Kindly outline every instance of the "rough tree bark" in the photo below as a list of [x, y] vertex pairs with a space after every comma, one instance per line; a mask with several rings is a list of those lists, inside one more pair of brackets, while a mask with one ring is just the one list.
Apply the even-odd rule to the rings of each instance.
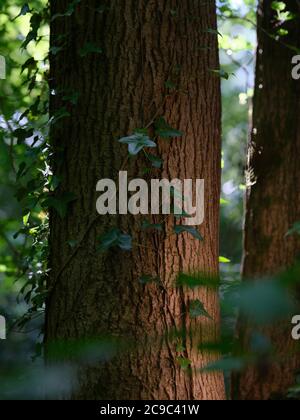
[[[300, 126], [299, 122], [300, 102], [300, 82], [292, 79], [292, 57], [297, 53], [283, 44], [300, 48], [300, 32], [299, 17], [285, 24], [283, 28], [288, 29], [289, 34], [277, 42], [267, 34], [275, 34], [278, 27], [276, 13], [272, 8], [272, 0], [259, 1], [258, 14], [258, 43], [255, 91], [253, 109], [253, 125], [249, 144], [245, 232], [243, 276], [246, 280], [276, 274], [293, 265], [300, 249], [299, 236], [285, 236], [293, 224], [300, 219], [300, 167], [299, 163], [300, 143]], [[300, 365], [300, 361], [293, 351], [294, 344], [291, 338], [291, 320], [287, 320], [287, 324], [275, 327], [268, 334], [276, 349], [280, 362], [266, 366], [262, 369], [249, 369], [241, 377], [237, 384], [237, 398], [244, 400], [267, 400], [273, 398], [283, 398], [288, 388], [295, 383], [295, 374]], [[285, 1], [288, 10], [299, 15], [299, 3], [291, 0]]]
[[[187, 290], [173, 287], [179, 272], [203, 272], [214, 275], [218, 273], [218, 254], [220, 169], [220, 81], [210, 70], [219, 67], [217, 36], [207, 29], [216, 29], [215, 1], [136, 0], [92, 1], [79, 2], [72, 15], [53, 18], [51, 25], [51, 47], [65, 45], [62, 51], [52, 56], [50, 77], [52, 93], [51, 112], [55, 116], [63, 106], [71, 115], [54, 124], [51, 135], [54, 152], [54, 172], [62, 180], [57, 194], [73, 192], [77, 199], [69, 206], [66, 218], [62, 220], [54, 211], [51, 215], [50, 258], [51, 271], [49, 285], [51, 292], [47, 305], [46, 340], [110, 336], [129, 339], [135, 346], [102, 364], [84, 369], [79, 386], [71, 398], [86, 399], [224, 399], [223, 375], [196, 373], [196, 369], [203, 367], [212, 358], [195, 350], [198, 340], [217, 338], [219, 318], [218, 296], [215, 291], [199, 289]], [[137, 219], [131, 216], [101, 217], [95, 221], [96, 183], [103, 178], [116, 179], [127, 154], [127, 148], [116, 141], [139, 128], [153, 125], [154, 117], [164, 116], [170, 125], [184, 132], [184, 137], [175, 139], [159, 139], [159, 154], [164, 161], [163, 169], [154, 171], [152, 178], [205, 178], [205, 222], [200, 229], [205, 239], [202, 244], [190, 235], [170, 236], [173, 224], [172, 217], [168, 217], [164, 233], [141, 232]], [[113, 225], [133, 235], [135, 245], [131, 253], [115, 249], [103, 254], [96, 251], [98, 237], [109, 230]], [[200, 298], [215, 322], [199, 318], [195, 320], [189, 318], [189, 301]], [[126, 168], [131, 178], [139, 178], [146, 163], [139, 160], [128, 161]], [[69, 1], [51, 1], [51, 16], [65, 13]], [[160, 277], [163, 287], [152, 284], [144, 286], [138, 282], [142, 274]], [[183, 333], [183, 349], [176, 348], [176, 341], [167, 334], [175, 328]], [[179, 366], [177, 358], [182, 356], [192, 361], [191, 373], [187, 373]], [[79, 96], [77, 104], [71, 104], [61, 98], [74, 93]], [[80, 244], [72, 252], [68, 240], [79, 240]], [[197, 332], [195, 336], [188, 335], [191, 328]]]

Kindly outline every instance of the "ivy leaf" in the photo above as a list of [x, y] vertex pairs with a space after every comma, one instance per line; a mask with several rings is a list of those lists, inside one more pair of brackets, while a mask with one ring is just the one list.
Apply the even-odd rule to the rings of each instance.
[[76, 105], [78, 102], [80, 95], [80, 93], [75, 91], [73, 93], [67, 94], [64, 96], [63, 95], [63, 100], [69, 102], [73, 105]]
[[74, 13], [77, 6], [81, 1], [82, 0], [74, 0], [70, 3], [69, 3], [67, 8], [65, 12], [66, 13], [60, 13], [56, 14], [52, 17], [52, 21], [60, 17], [70, 17]]
[[183, 233], [186, 232], [190, 234], [195, 238], [201, 241], [203, 241], [204, 240], [202, 236], [199, 232], [195, 227], [185, 226], [175, 226], [174, 230], [177, 235], [178, 233], [178, 235]]
[[116, 228], [112, 229], [112, 230], [100, 237], [100, 243], [99, 250], [101, 251], [105, 251], [109, 249], [114, 247], [118, 247], [124, 251], [130, 251], [132, 248], [132, 238], [130, 235], [122, 233], [119, 229]]
[[31, 57], [22, 65], [21, 70], [21, 74], [23, 73], [26, 68], [28, 71], [28, 77], [30, 77], [33, 71], [38, 69], [37, 62], [33, 57]]
[[219, 258], [219, 262], [222, 263], [227, 264], [231, 262], [231, 260], [225, 257], [221, 256]]
[[186, 351], [186, 349], [183, 345], [182, 343], [178, 343], [176, 346], [176, 352], [179, 353], [184, 353], [182, 352]]
[[27, 165], [25, 162], [21, 162], [21, 163], [18, 170], [16, 178], [17, 178], [18, 181], [27, 171], [28, 170]]
[[176, 219], [180, 219], [184, 217], [185, 218], [189, 218], [192, 216], [190, 215], [184, 210], [182, 210], [178, 208], [175, 205], [174, 207], [174, 216]]
[[88, 55], [88, 54], [95, 53], [101, 53], [103, 52], [102, 48], [101, 48], [96, 45], [92, 43], [89, 42], [85, 44], [84, 47], [80, 49], [79, 53], [81, 57], [84, 57]]
[[205, 309], [203, 304], [199, 299], [190, 302], [190, 309], [189, 311], [191, 318], [205, 317], [211, 319], [212, 321], [212, 318]]
[[157, 147], [156, 143], [151, 140], [148, 136], [142, 133], [137, 132], [133, 134], [133, 135], [119, 139], [120, 144], [127, 144], [128, 146], [128, 150], [130, 155], [136, 155], [142, 150], [146, 147], [153, 148]]
[[49, 50], [49, 52], [55, 56], [56, 55], [63, 50], [63, 47], [61, 46], [52, 46]]
[[170, 188], [170, 195], [175, 198], [179, 198], [181, 200], [186, 201], [183, 199], [185, 199], [182, 193], [183, 192], [177, 191], [179, 190], [172, 186]]
[[118, 246], [119, 235], [121, 234], [120, 230], [116, 229], [112, 229], [112, 230], [105, 234], [100, 238], [101, 243], [100, 248], [102, 250], [107, 250], [112, 247], [117, 246]]
[[245, 360], [244, 360], [240, 358], [231, 358], [227, 357], [229, 358], [224, 358], [217, 361], [211, 363], [206, 366], [206, 367], [200, 370], [203, 372], [207, 372], [224, 371], [230, 372], [233, 371], [242, 371], [245, 366]]
[[286, 8], [286, 4], [284, 2], [280, 1], [273, 1], [271, 5], [272, 9], [276, 11], [279, 11], [280, 12], [285, 10]]
[[155, 134], [160, 137], [164, 138], [179, 137], [183, 136], [183, 132], [180, 131], [173, 128], [167, 123], [163, 117], [162, 117], [158, 119], [155, 124]]
[[98, 13], [102, 13], [106, 10], [107, 6], [103, 5], [101, 5], [99, 6], [94, 10]]
[[43, 202], [43, 207], [49, 208], [53, 208], [59, 215], [62, 219], [65, 218], [65, 217], [67, 213], [67, 204], [64, 202], [54, 197], [50, 197]]
[[68, 241], [67, 240], [68, 245], [72, 248], [75, 249], [79, 242], [76, 240], [72, 240], [72, 239]]
[[42, 207], [49, 208], [53, 208], [59, 215], [62, 219], [66, 217], [68, 208], [68, 205], [72, 202], [76, 200], [76, 198], [74, 194], [70, 193], [66, 193], [62, 195], [57, 197], [49, 197], [45, 200], [43, 201], [42, 206]]
[[34, 132], [33, 129], [23, 128], [19, 128], [15, 130], [14, 130], [13, 134], [17, 139], [17, 143], [20, 144], [26, 140], [28, 138], [32, 137]]
[[233, 75], [228, 73], [222, 69], [211, 69], [210, 71], [213, 73], [226, 80], [229, 80], [230, 75]]
[[150, 284], [153, 283], [158, 283], [160, 281], [159, 278], [148, 275], [142, 275], [139, 280], [140, 283], [144, 285]]
[[277, 19], [282, 23], [295, 19], [297, 16], [297, 15], [286, 10], [286, 6], [287, 7], [285, 3], [281, 1], [273, 1], [271, 5], [272, 9], [276, 11], [277, 13]]
[[167, 80], [165, 84], [165, 87], [168, 89], [175, 89], [176, 87], [175, 83], [170, 80]]
[[21, 201], [22, 207], [23, 208], [25, 212], [30, 212], [37, 206], [38, 202], [39, 201], [37, 197], [27, 196]]
[[119, 238], [119, 242], [118, 244], [119, 248], [123, 250], [124, 251], [130, 251], [132, 248], [132, 239], [130, 235], [126, 234], [121, 234]]
[[22, 48], [25, 49], [32, 40], [36, 40], [37, 39], [38, 31], [40, 27], [42, 20], [43, 19], [41, 14], [35, 13], [34, 13], [31, 18], [30, 21], [30, 25], [31, 29], [27, 35], [25, 40], [22, 45]]
[[177, 357], [176, 360], [180, 367], [185, 370], [189, 368], [189, 366], [193, 365], [192, 364], [192, 361], [190, 359], [183, 357]]
[[147, 154], [148, 161], [149, 160], [152, 164], [152, 166], [158, 169], [160, 169], [161, 168], [163, 164], [163, 160], [158, 157], [151, 154]]
[[[225, 4], [219, 7], [218, 8], [221, 13], [221, 14], [228, 13], [231, 15], [232, 15], [232, 11], [231, 8], [227, 5]], [[228, 17], [227, 15], [226, 17]]]
[[31, 11], [29, 6], [28, 3], [25, 3], [22, 7], [20, 13], [12, 20], [16, 20], [18, 17], [26, 15], [27, 13], [31, 13], [29, 12]]
[[279, 30], [278, 28], [277, 34], [281, 37], [287, 36], [289, 33], [289, 31], [285, 29], [281, 28]]
[[205, 32], [216, 35], [218, 35], [222, 37], [224, 36], [216, 29], [208, 28]]
[[217, 276], [210, 275], [199, 273], [194, 273], [188, 274], [184, 273], [180, 273], [177, 278], [177, 286], [183, 287], [187, 287], [192, 289], [200, 287], [205, 287], [213, 289], [218, 289], [220, 285], [220, 278]]
[[28, 224], [31, 213], [30, 212], [26, 214], [23, 216], [23, 223], [25, 227], [27, 224]]
[[144, 221], [142, 225], [142, 229], [154, 229], [160, 231], [164, 230], [163, 229], [163, 225], [161, 224], [152, 224], [147, 221]]
[[51, 125], [57, 124], [56, 123], [60, 120], [69, 117], [70, 117], [71, 114], [70, 113], [65, 107], [62, 107], [55, 112], [53, 117], [49, 121]]
[[300, 235], [300, 221], [298, 222], [296, 222], [291, 229], [287, 232], [286, 236], [291, 236], [295, 234], [296, 234]]

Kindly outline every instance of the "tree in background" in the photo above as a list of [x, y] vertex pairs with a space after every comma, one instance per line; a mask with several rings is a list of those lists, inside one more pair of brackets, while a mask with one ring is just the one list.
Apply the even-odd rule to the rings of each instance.
[[[43, 173], [45, 169], [45, 159], [41, 159], [46, 146], [45, 128], [47, 121], [48, 84], [42, 77], [48, 71], [42, 59], [47, 53], [49, 40], [46, 36], [47, 30], [44, 20], [40, 19], [39, 43], [34, 45], [32, 41], [25, 49], [20, 46], [26, 42], [27, 34], [30, 30], [31, 13], [41, 15], [46, 2], [42, 0], [32, 0], [25, 8], [23, 0], [8, 0], [0, 3], [0, 53], [6, 60], [6, 78], [0, 81], [0, 314], [5, 316], [7, 321], [7, 340], [0, 343], [1, 384], [0, 399], [7, 397], [13, 398], [35, 392], [37, 388], [24, 385], [20, 375], [28, 385], [30, 375], [22, 369], [34, 369], [31, 361], [38, 343], [42, 341], [40, 334], [43, 315], [42, 305], [33, 303], [31, 299], [37, 290], [41, 291], [46, 264], [45, 257], [46, 241], [42, 244], [40, 233], [45, 237], [46, 214], [42, 210], [40, 205], [35, 206], [38, 197], [44, 190], [45, 179]], [[15, 321], [25, 314], [23, 319], [32, 319], [31, 326], [16, 326]], [[29, 314], [27, 310], [34, 305], [35, 310]], [[35, 136], [39, 141], [33, 142]]]
[[[218, 297], [215, 290], [175, 287], [179, 273], [201, 273], [214, 277], [218, 275], [218, 239], [221, 154], [220, 149], [220, 84], [215, 72], [219, 70], [215, 3], [194, 1], [174, 2], [103, 1], [99, 6], [94, 1], [69, 3], [65, 0], [51, 3], [51, 70], [50, 74], [53, 160], [54, 174], [58, 187], [48, 203], [52, 208], [50, 223], [50, 275], [46, 325], [46, 341], [107, 337], [126, 342], [128, 348], [114, 358], [96, 366], [83, 368], [79, 388], [72, 398], [119, 399], [224, 399], [223, 375], [216, 373], [196, 373], [213, 358], [197, 351], [199, 341], [217, 339], [219, 316]], [[143, 176], [146, 166], [149, 178], [205, 178], [205, 220], [200, 233], [195, 229], [187, 231], [171, 216], [164, 220], [149, 220], [144, 231], [132, 216], [95, 217], [96, 184], [99, 179], [107, 178], [116, 179], [120, 168], [128, 170], [131, 179]], [[157, 142], [155, 157], [145, 149], [145, 156], [127, 159], [127, 148], [116, 140], [132, 134], [138, 139], [137, 130], [144, 142], [148, 135]], [[95, 252], [99, 243], [103, 252]]]
[[[300, 84], [291, 77], [292, 58], [300, 48], [299, 2], [293, 0], [282, 2], [275, 2], [271, 0], [259, 1], [258, 14], [258, 42], [256, 72], [256, 82], [253, 109], [253, 122], [248, 155], [248, 170], [243, 274], [244, 280], [276, 275], [294, 264], [300, 249], [300, 242], [295, 229], [290, 231], [291, 227], [300, 219], [300, 167], [298, 158], [300, 151], [300, 128], [298, 118], [300, 110]], [[285, 396], [289, 387], [294, 384], [296, 371], [299, 367], [299, 356], [294, 353], [295, 344], [291, 338], [291, 319], [288, 323], [278, 324], [266, 333], [276, 350], [276, 362], [261, 358], [257, 368], [250, 368], [241, 376], [236, 384], [237, 397], [242, 400], [249, 399], [263, 400]], [[252, 334], [248, 331], [245, 336], [245, 345], [249, 348]]]

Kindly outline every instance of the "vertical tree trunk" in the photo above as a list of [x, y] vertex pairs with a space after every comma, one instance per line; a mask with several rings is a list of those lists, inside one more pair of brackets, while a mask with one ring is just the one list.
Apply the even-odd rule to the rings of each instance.
[[[52, 291], [47, 306], [46, 340], [110, 336], [129, 339], [134, 345], [127, 352], [119, 354], [112, 360], [85, 370], [74, 398], [87, 399], [224, 399], [223, 375], [195, 373], [211, 359], [196, 350], [199, 339], [212, 339], [218, 334], [219, 312], [217, 293], [206, 290], [174, 288], [178, 272], [199, 271], [215, 275], [218, 271], [219, 198], [220, 182], [220, 82], [209, 69], [219, 68], [217, 36], [207, 29], [216, 29], [215, 2], [160, 0], [153, 1], [119, 0], [98, 2], [90, 0], [81, 2], [70, 16], [56, 17], [51, 24], [51, 47], [67, 44], [57, 56], [51, 56], [51, 84], [56, 93], [52, 98], [52, 116], [65, 106], [70, 115], [53, 126], [51, 141], [55, 151], [54, 173], [62, 179], [58, 194], [71, 191], [78, 199], [71, 204], [64, 221], [55, 213], [51, 214], [50, 261], [51, 270], [49, 286]], [[187, 234], [171, 236], [174, 220], [169, 216], [163, 233], [141, 232], [139, 219], [132, 216], [101, 217], [96, 219], [96, 182], [107, 177], [116, 180], [127, 154], [127, 148], [116, 140], [133, 133], [135, 129], [148, 126], [151, 131], [154, 119], [162, 115], [172, 127], [184, 132], [183, 138], [159, 139], [159, 155], [164, 160], [163, 169], [154, 171], [151, 178], [205, 178], [205, 222], [200, 229], [205, 239], [203, 244]], [[97, 238], [114, 226], [133, 235], [135, 245], [131, 253], [116, 249], [97, 254]], [[189, 303], [199, 298], [215, 321], [189, 318]], [[142, 177], [146, 159], [137, 158], [124, 167], [132, 178]], [[51, 15], [61, 14], [67, 9], [68, 1], [51, 1]], [[160, 278], [163, 287], [156, 284], [141, 285], [138, 278], [144, 274]], [[182, 333], [183, 348], [178, 349], [178, 340], [167, 335], [175, 328]], [[191, 359], [192, 371], [186, 374], [177, 361]], [[71, 93], [78, 97], [78, 103], [72, 106], [61, 99]], [[68, 240], [80, 240], [80, 246], [71, 251]], [[195, 337], [188, 334], [193, 328], [196, 332]]]
[[[290, 33], [277, 42], [267, 34], [274, 34], [279, 29], [276, 14], [272, 7], [272, 0], [260, 0], [258, 10], [258, 45], [252, 131], [249, 145], [246, 213], [243, 276], [246, 280], [279, 273], [293, 264], [300, 249], [299, 237], [285, 235], [295, 222], [300, 220], [300, 167], [299, 163], [300, 143], [300, 126], [299, 122], [300, 102], [300, 82], [292, 79], [292, 58], [296, 53], [282, 43], [300, 48], [300, 32], [299, 17], [283, 25]], [[296, 370], [299, 365], [299, 357], [290, 354], [294, 346], [291, 337], [291, 320], [287, 320], [287, 324], [275, 327], [268, 333], [282, 361], [271, 365], [262, 372], [258, 369], [250, 369], [241, 377], [238, 386], [238, 399], [265, 400], [286, 395], [287, 388], [294, 384]], [[299, 5], [293, 0], [285, 1], [288, 10], [299, 15]]]

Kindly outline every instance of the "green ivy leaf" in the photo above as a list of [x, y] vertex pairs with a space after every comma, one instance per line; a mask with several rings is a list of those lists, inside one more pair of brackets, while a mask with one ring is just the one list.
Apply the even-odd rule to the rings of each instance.
[[219, 262], [222, 263], [227, 264], [231, 262], [231, 260], [225, 257], [221, 256], [219, 258]]
[[158, 157], [151, 154], [147, 154], [148, 161], [149, 160], [152, 164], [152, 166], [158, 169], [160, 169], [161, 168], [163, 164], [163, 160]]
[[284, 2], [280, 1], [273, 1], [271, 5], [272, 9], [280, 12], [285, 10], [286, 8], [286, 4]]
[[50, 53], [55, 56], [56, 55], [64, 49], [62, 46], [52, 46], [49, 50]]
[[208, 318], [212, 320], [212, 318], [205, 309], [203, 304], [199, 299], [190, 302], [190, 309], [189, 311], [191, 318], [204, 317]]
[[127, 144], [128, 146], [128, 151], [130, 155], [136, 155], [146, 147], [153, 148], [157, 147], [156, 143], [151, 140], [148, 136], [142, 133], [137, 132], [132, 135], [127, 137], [124, 137], [118, 140], [121, 144]]
[[40, 27], [42, 20], [43, 20], [42, 15], [38, 14], [39, 13], [34, 13], [31, 18], [30, 21], [30, 25], [31, 29], [27, 35], [25, 40], [22, 45], [22, 49], [23, 47], [25, 49], [32, 40], [36, 40], [37, 39], [38, 31]]
[[281, 28], [277, 31], [277, 34], [281, 37], [287, 36], [289, 33], [289, 31], [285, 29]]
[[67, 213], [67, 204], [54, 197], [50, 197], [43, 202], [43, 207], [56, 209], [56, 211], [62, 219], [65, 218], [65, 217]]
[[216, 29], [208, 28], [205, 32], [216, 35], [223, 37], [223, 35]]
[[18, 181], [23, 175], [25, 175], [28, 170], [26, 162], [21, 162], [18, 170], [16, 178], [17, 178]]
[[30, 71], [37, 69], [37, 61], [32, 57], [31, 57], [22, 65], [21, 70], [21, 74], [23, 73], [25, 69], [28, 69], [28, 72], [32, 72]]
[[77, 6], [81, 1], [82, 0], [74, 0], [70, 3], [69, 3], [67, 8], [65, 12], [66, 13], [60, 13], [56, 14], [52, 17], [52, 21], [60, 17], [68, 17], [72, 16], [75, 11], [75, 10]]
[[139, 280], [139, 282], [143, 285], [151, 284], [152, 283], [156, 283], [160, 282], [160, 280], [159, 278], [148, 275], [142, 275]]
[[229, 80], [230, 75], [234, 75], [232, 73], [230, 74], [225, 71], [222, 69], [210, 69], [211, 72], [226, 80]]
[[30, 212], [26, 214], [23, 216], [23, 222], [24, 226], [28, 226], [26, 225], [28, 224], [31, 213]]
[[180, 219], [184, 217], [185, 218], [189, 218], [192, 216], [188, 214], [185, 210], [181, 210], [175, 206], [174, 207], [174, 216], [176, 219]]
[[287, 232], [286, 236], [290, 236], [296, 234], [300, 235], [300, 221], [298, 222], [296, 222], [291, 229]]
[[176, 360], [180, 367], [185, 370], [189, 368], [189, 366], [193, 365], [192, 364], [192, 361], [190, 359], [183, 357], [177, 357]]
[[182, 353], [186, 351], [186, 349], [183, 345], [182, 343], [178, 343], [176, 346], [176, 352], [178, 353]]
[[62, 195], [55, 197], [48, 197], [47, 199], [43, 201], [42, 206], [42, 207], [47, 208], [53, 208], [59, 215], [62, 219], [66, 217], [68, 208], [68, 205], [72, 202], [76, 200], [76, 198], [74, 194], [70, 193], [66, 193]]
[[179, 137], [183, 136], [183, 132], [182, 132], [171, 127], [166, 121], [163, 117], [162, 117], [158, 119], [155, 124], [155, 134], [160, 137], [163, 138]]
[[67, 95], [63, 96], [63, 100], [69, 102], [74, 105], [76, 105], [78, 102], [80, 95], [80, 93], [78, 92], [72, 92], [74, 93], [66, 94]]
[[66, 242], [68, 243], [68, 244], [71, 248], [75, 249], [79, 242], [76, 240], [70, 240]]
[[99, 250], [101, 251], [105, 251], [109, 249], [114, 247], [118, 247], [124, 251], [130, 251], [132, 248], [132, 238], [130, 235], [122, 233], [119, 229], [115, 228], [110, 231], [102, 236], [100, 239], [100, 243]]
[[71, 114], [70, 113], [64, 106], [56, 111], [54, 115], [50, 120], [50, 124], [53, 125], [55, 124], [62, 119], [69, 117], [70, 117]]
[[161, 224], [152, 224], [147, 221], [144, 221], [142, 224], [142, 229], [154, 229], [160, 231], [164, 230], [163, 229], [163, 225]]
[[37, 206], [38, 202], [39, 201], [37, 197], [27, 196], [21, 201], [22, 207], [25, 212], [30, 212]]
[[23, 16], [30, 12], [31, 11], [29, 6], [28, 3], [25, 3], [22, 7], [19, 14], [12, 20], [14, 20], [21, 16]]
[[220, 285], [220, 278], [217, 276], [215, 276], [199, 273], [192, 274], [180, 273], [177, 278], [177, 286], [184, 287], [188, 287], [192, 289], [201, 287], [205, 287], [213, 289], [218, 289]]
[[206, 366], [206, 367], [200, 370], [203, 372], [207, 372], [224, 371], [228, 372], [235, 371], [242, 371], [245, 365], [245, 360], [244, 360], [240, 358], [231, 358], [227, 357], [229, 358], [224, 358], [217, 361], [211, 363]]
[[199, 232], [195, 227], [185, 226], [181, 226], [181, 225], [179, 226], [175, 226], [174, 230], [176, 234], [181, 234], [185, 232], [189, 233], [190, 234], [195, 238], [201, 241], [203, 241], [204, 240], [202, 236]]
[[23, 128], [19, 128], [15, 130], [14, 130], [13, 134], [17, 139], [18, 144], [20, 144], [23, 142], [28, 138], [32, 137], [34, 132], [33, 129]]
[[175, 89], [176, 87], [175, 83], [170, 80], [167, 80], [165, 84], [165, 87], [168, 89]]
[[92, 43], [88, 42], [80, 49], [79, 53], [81, 57], [84, 57], [88, 55], [89, 54], [96, 53], [100, 53], [100, 55], [103, 51], [102, 48], [101, 48], [96, 45]]
[[0, 264], [0, 273], [6, 273], [8, 271], [8, 267], [6, 265], [2, 264]]

